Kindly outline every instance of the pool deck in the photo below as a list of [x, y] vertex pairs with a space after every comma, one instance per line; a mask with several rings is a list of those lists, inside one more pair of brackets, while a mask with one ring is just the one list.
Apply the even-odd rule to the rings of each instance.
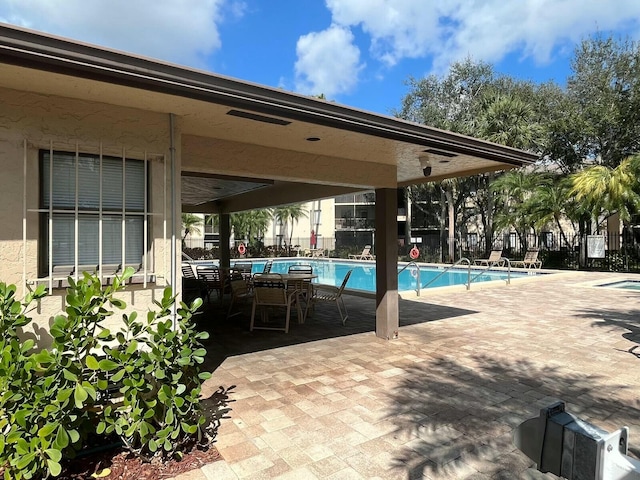
[[640, 279], [639, 275], [575, 272], [490, 288], [424, 290], [420, 298], [405, 294], [400, 301], [400, 338], [388, 342], [374, 337], [375, 300], [347, 296], [350, 317], [346, 327], [342, 327], [334, 305], [322, 305], [303, 326], [293, 322], [291, 332], [247, 331], [248, 317], [241, 315], [226, 323], [213, 305], [199, 320], [212, 332], [207, 365], [214, 375], [203, 387], [205, 397], [211, 396], [219, 386], [233, 386], [229, 416], [223, 420], [215, 443], [224, 460], [178, 476], [175, 480], [276, 479], [471, 479], [556, 478], [531, 469], [532, 462], [512, 445], [512, 430], [527, 418], [536, 417], [540, 408], [559, 400], [567, 402], [567, 410], [611, 432], [625, 425], [630, 427], [630, 453], [638, 457], [640, 449], [640, 292], [591, 286], [623, 279]]

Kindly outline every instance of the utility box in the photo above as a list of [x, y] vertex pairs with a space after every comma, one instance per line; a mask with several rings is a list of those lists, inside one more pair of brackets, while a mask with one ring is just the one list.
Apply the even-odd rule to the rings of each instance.
[[627, 456], [628, 442], [628, 428], [624, 427], [611, 434], [566, 412], [564, 402], [558, 402], [548, 407], [541, 409], [539, 417], [530, 419], [522, 423], [514, 432], [514, 442], [517, 447], [537, 464], [538, 470], [555, 474], [570, 480], [640, 480], [640, 462]]

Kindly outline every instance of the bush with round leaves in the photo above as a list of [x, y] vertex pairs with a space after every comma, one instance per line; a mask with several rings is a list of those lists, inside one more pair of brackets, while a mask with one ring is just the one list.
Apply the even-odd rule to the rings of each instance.
[[[180, 304], [174, 324], [172, 313], [175, 299], [169, 288], [165, 289], [162, 299], [156, 303], [160, 311], [148, 313], [145, 321], [137, 321], [137, 314], [123, 315], [123, 328], [115, 334], [104, 327], [105, 320], [114, 314], [112, 309], [125, 309], [125, 303], [114, 296], [132, 275], [134, 270], [128, 269], [104, 288], [97, 277], [87, 274], [77, 282], [70, 278], [65, 300], [65, 313], [55, 317], [49, 331], [53, 340], [51, 348], [37, 351], [33, 340], [21, 341], [19, 330], [32, 322], [28, 314], [34, 303], [46, 295], [44, 286], [40, 286], [21, 301], [16, 298], [16, 286], [0, 283], [0, 467], [5, 479], [29, 479], [60, 475], [62, 459], [74, 457], [83, 447], [88, 436], [117, 435], [130, 450], [144, 456], [177, 456], [196, 442], [206, 442], [210, 438], [200, 400], [201, 385], [211, 374], [199, 370], [206, 353], [201, 343], [208, 334], [195, 331], [192, 320], [201, 303], [199, 298], [192, 305]], [[110, 395], [116, 385], [117, 394]]]

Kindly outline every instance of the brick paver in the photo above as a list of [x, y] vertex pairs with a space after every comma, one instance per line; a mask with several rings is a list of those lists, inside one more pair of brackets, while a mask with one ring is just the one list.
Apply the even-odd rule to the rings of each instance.
[[224, 459], [180, 479], [220, 478], [337, 479], [445, 479], [544, 478], [512, 443], [512, 429], [528, 418], [537, 416], [539, 409], [557, 400], [566, 400], [568, 410], [610, 431], [627, 424], [631, 429], [631, 446], [640, 442], [640, 292], [594, 287], [585, 283], [603, 283], [620, 278], [639, 278], [635, 275], [573, 272], [487, 289], [423, 291], [421, 297], [400, 301], [401, 326], [399, 339], [388, 342], [374, 337], [375, 300], [357, 297], [346, 297], [350, 315], [346, 328], [341, 325], [336, 310], [329, 305], [323, 306], [302, 326], [293, 321], [291, 332], [247, 332], [246, 317], [238, 316], [229, 325], [212, 309], [201, 320], [213, 333], [208, 347], [213, 378], [204, 386], [205, 397], [221, 386], [235, 385], [229, 417], [222, 420], [216, 445]]

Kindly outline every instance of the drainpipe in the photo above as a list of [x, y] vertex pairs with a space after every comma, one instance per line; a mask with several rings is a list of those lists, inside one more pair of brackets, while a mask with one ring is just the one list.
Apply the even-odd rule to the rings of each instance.
[[[174, 295], [176, 294], [177, 278], [177, 271], [176, 258], [177, 254], [176, 237], [176, 226], [177, 210], [175, 197], [176, 187], [175, 143], [174, 122], [174, 113], [169, 113], [170, 139], [170, 158], [171, 180], [170, 188], [171, 204], [171, 232], [170, 253], [171, 257], [170, 264], [170, 284]], [[177, 327], [177, 305], [174, 301], [172, 308], [172, 321], [174, 329]]]

